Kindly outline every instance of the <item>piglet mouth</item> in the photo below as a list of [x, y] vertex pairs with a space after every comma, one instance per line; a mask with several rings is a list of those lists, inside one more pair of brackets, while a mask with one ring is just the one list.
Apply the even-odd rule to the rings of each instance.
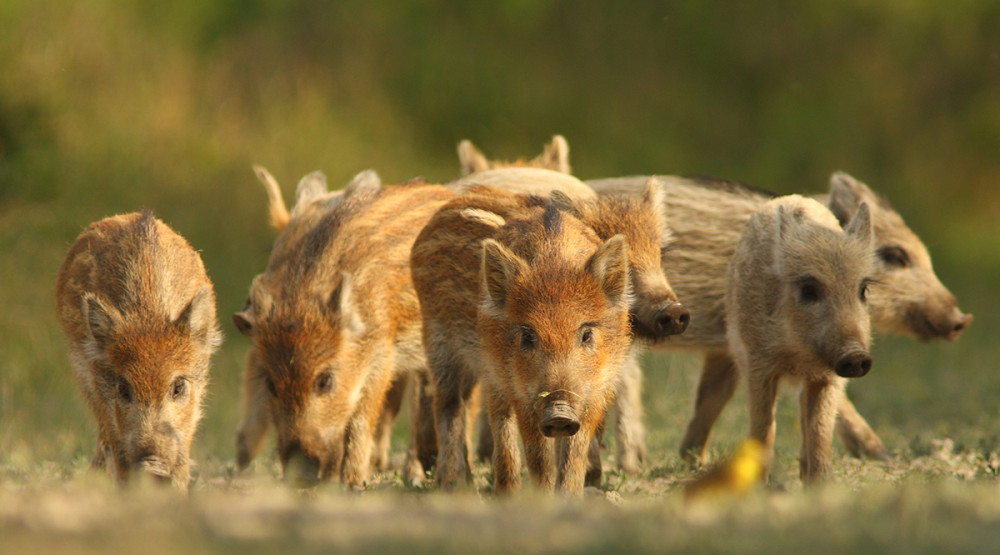
[[323, 475], [321, 462], [316, 458], [309, 456], [300, 450], [294, 450], [283, 458], [283, 479], [296, 487], [305, 488], [313, 487], [328, 477]]

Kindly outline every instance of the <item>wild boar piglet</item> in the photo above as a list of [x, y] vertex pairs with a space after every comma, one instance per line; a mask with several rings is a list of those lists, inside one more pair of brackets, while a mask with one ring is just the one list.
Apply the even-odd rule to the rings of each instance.
[[769, 201], [751, 217], [731, 261], [726, 297], [727, 331], [730, 349], [738, 367], [748, 379], [751, 436], [763, 443], [768, 461], [773, 450], [775, 428], [774, 413], [779, 380], [790, 379], [801, 384], [800, 409], [802, 432], [800, 472], [804, 480], [813, 481], [829, 475], [832, 457], [832, 436], [847, 378], [863, 377], [871, 368], [868, 294], [874, 267], [870, 213], [865, 203], [843, 230], [832, 213], [814, 200], [793, 195]]
[[90, 225], [73, 244], [59, 272], [56, 295], [60, 320], [67, 337], [74, 374], [98, 425], [97, 452], [92, 466], [108, 466], [117, 482], [124, 483], [138, 471], [187, 491], [190, 479], [190, 449], [202, 411], [202, 401], [208, 380], [210, 356], [222, 340], [217, 326], [214, 290], [198, 253], [182, 237], [148, 211], [106, 218]]
[[445, 488], [470, 480], [467, 424], [471, 396], [483, 379], [483, 397], [494, 439], [493, 468], [496, 491], [516, 489], [520, 481], [520, 459], [517, 436], [523, 439], [529, 472], [543, 490], [582, 491], [588, 446], [610, 400], [630, 342], [628, 319], [629, 284], [628, 247], [624, 237], [616, 236], [604, 241], [578, 219], [549, 204], [538, 205], [537, 199], [485, 187], [475, 188], [448, 204], [429, 222], [416, 241], [411, 258], [414, 280], [424, 317], [424, 341], [436, 388], [435, 408], [439, 446], [437, 480]]
[[408, 381], [414, 381], [413, 428], [424, 432], [414, 435], [405, 472], [409, 477], [420, 478], [435, 456], [433, 428], [420, 423], [421, 413], [432, 419], [418, 303], [410, 278], [409, 250], [417, 233], [440, 205], [455, 195], [444, 187], [420, 183], [382, 187], [376, 175], [363, 172], [341, 193], [328, 193], [322, 174], [310, 174], [300, 182], [294, 206], [275, 242], [266, 271], [254, 278], [245, 308], [233, 316], [234, 324], [254, 342], [247, 355], [244, 415], [237, 434], [237, 462], [242, 469], [259, 453], [270, 425], [276, 429], [278, 453], [286, 479], [305, 483], [338, 478], [347, 486], [362, 488], [374, 470], [387, 467], [390, 430]]

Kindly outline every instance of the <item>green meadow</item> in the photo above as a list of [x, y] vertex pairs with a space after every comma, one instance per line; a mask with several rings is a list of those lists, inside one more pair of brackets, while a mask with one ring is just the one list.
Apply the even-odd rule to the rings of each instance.
[[[9, 0], [0, 5], [0, 551], [270, 552], [282, 551], [531, 552], [631, 552], [635, 551], [881, 553], [998, 552], [1000, 542], [1000, 146], [1000, 4], [986, 0], [822, 3], [508, 1], [496, 3], [228, 0], [194, 2]], [[689, 355], [650, 355], [644, 360], [649, 459], [641, 476], [629, 479], [614, 470], [613, 446], [605, 454], [605, 482], [578, 502], [525, 495], [499, 501], [488, 494], [488, 467], [477, 466], [475, 490], [455, 495], [406, 486], [394, 471], [377, 476], [364, 493], [345, 493], [335, 484], [300, 493], [281, 484], [272, 441], [247, 475], [234, 472], [234, 433], [241, 414], [241, 367], [249, 344], [228, 320], [241, 307], [253, 275], [263, 271], [275, 233], [267, 225], [266, 197], [250, 166], [259, 163], [276, 175], [289, 202], [299, 177], [321, 169], [335, 188], [368, 167], [392, 184], [417, 176], [439, 182], [458, 177], [457, 141], [468, 138], [493, 158], [531, 158], [557, 132], [568, 138], [574, 174], [584, 179], [651, 173], [716, 175], [783, 193], [822, 193], [832, 172], [844, 169], [886, 196], [928, 246], [938, 275], [976, 320], [954, 344], [878, 335], [871, 374], [850, 384], [849, 394], [893, 454], [889, 463], [851, 459], [838, 444], [834, 479], [824, 487], [802, 490], [797, 467], [799, 433], [794, 395], [784, 395], [779, 405], [776, 462], [771, 482], [743, 498], [695, 507], [683, 502], [683, 483], [697, 475], [675, 453], [691, 411], [700, 361]], [[92, 220], [149, 207], [199, 249], [216, 288], [225, 343], [214, 358], [206, 414], [193, 447], [198, 476], [188, 499], [156, 489], [114, 490], [105, 476], [87, 471], [97, 429], [74, 384], [54, 304], [55, 275], [72, 241]], [[740, 390], [717, 426], [711, 445], [714, 460], [726, 456], [747, 434], [745, 394]], [[408, 441], [405, 416], [393, 436], [397, 459]]]

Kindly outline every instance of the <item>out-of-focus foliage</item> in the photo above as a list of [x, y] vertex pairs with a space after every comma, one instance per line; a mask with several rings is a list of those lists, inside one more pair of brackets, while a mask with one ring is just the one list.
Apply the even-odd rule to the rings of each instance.
[[[0, 3], [0, 309], [0, 453], [72, 457], [92, 440], [86, 415], [74, 392], [51, 298], [55, 273], [69, 243], [87, 223], [113, 213], [150, 207], [200, 249], [219, 293], [220, 312], [229, 340], [216, 360], [204, 444], [212, 454], [228, 457], [238, 410], [239, 374], [246, 343], [225, 321], [241, 305], [251, 277], [263, 269], [273, 235], [266, 225], [265, 197], [249, 166], [260, 162], [278, 176], [288, 198], [298, 177], [321, 168], [336, 187], [370, 166], [392, 184], [420, 174], [434, 181], [457, 177], [456, 141], [467, 137], [498, 159], [534, 155], [551, 135], [561, 133], [570, 141], [572, 165], [581, 178], [650, 173], [714, 174], [782, 192], [821, 192], [831, 171], [846, 170], [885, 194], [930, 245], [939, 273], [978, 320], [957, 344], [914, 348], [907, 339], [878, 359], [877, 369], [898, 381], [915, 374], [909, 393], [888, 399], [889, 385], [859, 391], [858, 397], [886, 410], [876, 422], [906, 423], [916, 399], [933, 398], [936, 385], [966, 387], [947, 375], [982, 376], [979, 405], [937, 405], [939, 423], [955, 412], [979, 410], [1000, 388], [987, 377], [995, 373], [1000, 241], [1000, 3], [991, 0], [794, 2], [513, 1], [499, 2], [212, 0], [176, 2], [129, 0], [7, 0]], [[32, 443], [32, 433], [64, 433], [48, 444]]]

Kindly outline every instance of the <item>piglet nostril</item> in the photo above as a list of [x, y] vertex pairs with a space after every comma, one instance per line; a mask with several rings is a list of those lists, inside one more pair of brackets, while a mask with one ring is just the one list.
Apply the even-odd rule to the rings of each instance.
[[973, 320], [973, 314], [966, 314], [955, 324], [953, 328], [953, 332], [957, 333], [963, 331]]
[[973, 321], [973, 314], [966, 314], [962, 315], [959, 311], [959, 317], [948, 324], [948, 327], [944, 328], [942, 335], [949, 341], [955, 341], [961, 334]]
[[681, 331], [684, 331], [690, 322], [690, 316], [689, 312], [685, 309], [683, 313], [678, 317], [678, 321], [681, 326]]
[[553, 437], [570, 436], [574, 435], [579, 431], [580, 425], [579, 421], [568, 418], [557, 417], [544, 420], [541, 424], [540, 428], [543, 434], [547, 437]]
[[548, 403], [543, 412], [541, 420], [539, 424], [539, 430], [547, 437], [554, 437], [571, 436], [577, 433], [581, 427], [580, 422], [576, 416], [576, 412], [568, 402], [562, 400], [554, 399]]

